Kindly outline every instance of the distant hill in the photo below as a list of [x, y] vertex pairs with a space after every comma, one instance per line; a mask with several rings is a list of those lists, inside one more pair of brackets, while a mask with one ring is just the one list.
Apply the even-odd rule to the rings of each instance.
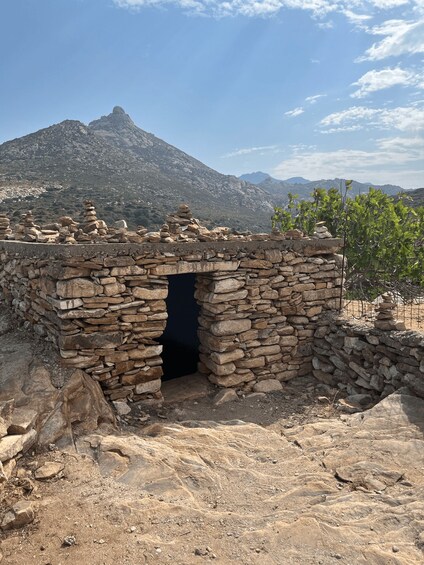
[[413, 207], [424, 206], [424, 188], [417, 188], [419, 189], [405, 191], [405, 195], [411, 199], [411, 202], [410, 202]]
[[267, 179], [272, 178], [266, 173], [264, 173], [260, 171], [257, 172], [249, 173], [239, 176], [239, 180], [240, 179], [245, 181], [256, 185]]
[[115, 107], [112, 113], [86, 125], [78, 121], [68, 120], [0, 145], [0, 210], [11, 212], [16, 220], [22, 212], [32, 209], [38, 223], [48, 222], [64, 214], [80, 217], [84, 199], [89, 198], [95, 201], [99, 217], [109, 222], [124, 218], [134, 227], [138, 225], [153, 227], [163, 223], [165, 215], [184, 201], [190, 205], [194, 214], [207, 223], [228, 225], [238, 228], [269, 229], [272, 212], [271, 196], [260, 187], [232, 176], [223, 175], [173, 146], [136, 126], [122, 108]]
[[282, 182], [284, 182], [288, 184], [307, 184], [311, 182], [311, 181], [306, 179], [302, 177], [292, 177], [288, 179], [286, 179]]
[[[344, 187], [344, 179], [325, 179], [294, 184], [269, 177], [257, 185], [271, 195], [276, 203], [279, 204], [286, 202], [289, 193], [296, 194], [300, 198], [309, 198], [311, 193], [316, 188], [323, 188], [327, 189]], [[353, 180], [349, 194], [351, 196], [368, 192], [370, 186], [377, 188], [390, 195], [395, 195], [405, 190], [399, 186], [393, 185], [374, 185], [370, 183], [361, 183]], [[293, 177], [297, 179], [300, 177]]]
[[282, 182], [288, 184], [306, 184], [312, 182], [302, 177], [292, 177], [288, 179], [284, 180], [279, 180], [272, 177], [267, 173], [259, 171], [251, 173], [244, 174], [239, 176], [240, 179], [258, 185], [264, 181], [267, 180], [267, 181], [271, 180], [280, 183]]

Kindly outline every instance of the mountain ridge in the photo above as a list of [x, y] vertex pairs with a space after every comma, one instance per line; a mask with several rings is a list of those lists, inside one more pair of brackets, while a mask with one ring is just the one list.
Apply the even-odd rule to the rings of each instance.
[[[262, 188], [275, 198], [276, 203], [280, 204], [287, 201], [289, 192], [298, 195], [299, 198], [309, 198], [312, 191], [316, 188], [324, 188], [324, 189], [344, 187], [344, 179], [337, 178], [333, 179], [322, 179], [314, 181], [308, 181], [302, 177], [295, 177], [285, 180], [281, 180], [274, 178], [266, 173], [260, 173], [268, 176], [256, 185]], [[370, 183], [363, 183], [353, 180], [351, 185], [350, 196], [354, 196], [368, 191], [370, 187], [377, 188], [392, 196], [398, 195], [400, 191], [409, 193], [411, 191], [405, 191], [402, 187], [395, 185], [378, 185]], [[301, 179], [305, 182], [287, 182]], [[243, 178], [249, 175], [242, 175]]]
[[225, 223], [236, 228], [265, 229], [269, 227], [272, 213], [271, 197], [261, 188], [232, 176], [222, 175], [184, 152], [136, 126], [130, 116], [118, 105], [110, 114], [93, 121], [87, 125], [77, 120], [67, 120], [0, 145], [0, 195], [2, 211], [14, 210], [14, 217], [31, 208], [39, 221], [51, 221], [61, 215], [77, 215], [82, 213], [82, 200], [89, 198], [95, 201], [100, 217], [109, 222], [124, 218], [134, 227], [143, 224], [149, 227], [156, 227], [163, 223], [165, 215], [182, 202], [188, 202], [199, 219], [214, 224]]

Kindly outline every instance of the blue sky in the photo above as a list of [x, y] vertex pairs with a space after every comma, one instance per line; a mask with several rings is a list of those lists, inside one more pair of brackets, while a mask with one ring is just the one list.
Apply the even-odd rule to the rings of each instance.
[[262, 170], [280, 178], [301, 175], [310, 179], [345, 177], [365, 182], [398, 184], [408, 189], [424, 185], [424, 0], [21, 0], [0, 0], [0, 143], [69, 118], [88, 122], [111, 111], [114, 105], [121, 105], [140, 127], [168, 141], [221, 172], [233, 174]]

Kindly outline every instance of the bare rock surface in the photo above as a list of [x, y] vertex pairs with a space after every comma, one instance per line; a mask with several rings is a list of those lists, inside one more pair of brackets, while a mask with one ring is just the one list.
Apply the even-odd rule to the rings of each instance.
[[10, 408], [7, 418], [8, 435], [0, 439], [0, 460], [5, 461], [34, 445], [46, 445], [60, 441], [64, 445], [73, 443], [75, 433], [80, 434], [95, 430], [101, 424], [110, 424], [114, 422], [112, 410], [105, 400], [99, 385], [81, 370], [62, 369], [57, 355], [45, 343], [36, 341], [24, 332], [14, 329], [4, 313], [0, 313], [1, 324], [5, 329], [0, 338], [0, 404]]
[[[96, 565], [162, 563], [188, 565], [205, 562], [277, 565], [330, 565], [337, 562], [362, 565], [417, 565], [423, 563], [424, 469], [424, 400], [411, 396], [408, 390], [401, 390], [364, 413], [341, 416], [335, 411], [304, 419], [300, 425], [288, 425], [288, 418], [276, 417], [269, 427], [238, 420], [245, 403], [258, 403], [258, 412], [269, 406], [277, 412], [284, 400], [281, 391], [264, 398], [241, 398], [239, 402], [212, 408], [208, 415], [228, 410], [227, 421], [172, 421], [169, 415], [132, 433], [124, 430], [119, 434], [108, 435], [94, 433], [77, 439], [77, 455], [55, 454], [54, 461], [64, 461], [64, 480], [37, 482], [40, 501], [36, 525], [28, 525], [25, 541], [9, 535], [3, 541], [2, 548], [7, 564], [71, 562]], [[197, 400], [187, 404], [187, 414], [204, 408]], [[30, 458], [22, 463], [29, 468], [39, 469], [42, 457], [37, 457], [37, 468]], [[71, 545], [62, 545], [62, 541], [70, 536], [76, 541]], [[47, 453], [43, 458], [53, 460], [52, 454]]]

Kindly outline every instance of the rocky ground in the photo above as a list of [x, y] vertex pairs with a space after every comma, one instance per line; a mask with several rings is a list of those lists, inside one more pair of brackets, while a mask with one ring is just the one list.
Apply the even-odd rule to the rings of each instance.
[[[116, 429], [108, 419], [108, 412], [82, 384], [73, 397], [66, 393], [69, 375], [58, 374], [53, 355], [20, 332], [2, 327], [0, 368], [1, 396], [13, 394], [21, 404], [36, 396], [40, 411], [40, 396], [29, 385], [40, 378], [40, 365], [52, 381], [49, 399], [52, 403], [40, 423], [47, 441], [53, 429], [42, 422], [61, 422], [65, 432], [62, 438], [31, 450], [19, 459], [10, 479], [2, 484], [0, 521], [4, 527], [19, 516], [26, 525], [4, 530], [1, 534], [2, 565], [57, 565], [65, 563], [99, 565], [132, 565], [160, 563], [187, 565], [214, 562], [225, 564], [344, 564], [410, 565], [424, 562], [424, 400], [411, 396], [405, 388], [365, 411], [349, 415], [336, 408], [346, 409], [337, 392], [306, 377], [287, 384], [283, 390], [267, 395], [257, 394], [216, 400], [217, 390], [203, 381], [171, 381], [165, 385], [165, 404], [160, 408], [133, 405], [131, 413], [120, 416]], [[85, 407], [82, 397], [91, 401], [91, 414], [102, 415], [104, 422], [97, 431], [93, 422], [82, 427], [75, 413]], [[12, 515], [9, 510], [19, 502], [20, 506]], [[60, 403], [60, 419], [54, 411]]]

